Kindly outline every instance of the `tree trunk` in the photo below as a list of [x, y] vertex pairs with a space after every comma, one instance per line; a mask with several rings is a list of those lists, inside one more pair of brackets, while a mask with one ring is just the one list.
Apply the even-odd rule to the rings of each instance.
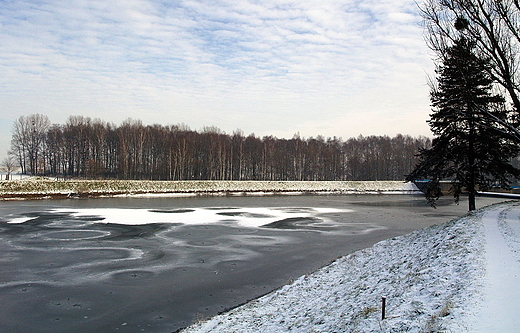
[[468, 196], [469, 204], [469, 211], [472, 211], [476, 209], [476, 192], [474, 189], [469, 191], [469, 198]]

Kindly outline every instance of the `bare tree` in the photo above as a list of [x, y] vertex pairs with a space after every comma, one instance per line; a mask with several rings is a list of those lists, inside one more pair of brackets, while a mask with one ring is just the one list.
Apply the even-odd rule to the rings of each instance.
[[[489, 73], [501, 89], [504, 95], [513, 106], [514, 126], [518, 127], [520, 123], [520, 74], [519, 70], [520, 60], [520, 5], [518, 0], [425, 0], [420, 8], [425, 24], [427, 41], [430, 47], [442, 60], [447, 53], [446, 51], [461, 34], [472, 40], [476, 43], [476, 52], [483, 59], [489, 58], [492, 65]], [[512, 131], [514, 135], [520, 140], [519, 133]]]
[[3, 159], [0, 165], [0, 169], [1, 171], [6, 173], [6, 177], [5, 180], [10, 180], [11, 173], [13, 173], [17, 168], [17, 164], [14, 158], [13, 157], [9, 152], [7, 157]]
[[40, 164], [44, 163], [43, 154], [42, 154], [46, 140], [47, 131], [50, 126], [50, 122], [47, 116], [39, 114], [33, 114], [26, 117], [22, 116], [14, 123], [13, 130], [13, 135], [11, 143], [11, 150], [17, 158], [23, 173], [37, 174], [39, 170], [44, 170], [44, 165], [40, 167]]

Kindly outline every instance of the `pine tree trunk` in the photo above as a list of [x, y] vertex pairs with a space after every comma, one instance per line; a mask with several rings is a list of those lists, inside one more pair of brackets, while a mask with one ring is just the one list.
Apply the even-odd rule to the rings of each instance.
[[469, 131], [468, 154], [468, 160], [469, 172], [467, 188], [468, 192], [468, 206], [469, 204], [468, 210], [472, 211], [476, 209], [476, 195], [475, 167], [475, 142], [476, 138], [474, 112], [472, 107], [468, 104], [468, 109], [470, 114], [469, 125]]
[[469, 192], [469, 211], [472, 211], [476, 209], [476, 195], [475, 190], [473, 190]]

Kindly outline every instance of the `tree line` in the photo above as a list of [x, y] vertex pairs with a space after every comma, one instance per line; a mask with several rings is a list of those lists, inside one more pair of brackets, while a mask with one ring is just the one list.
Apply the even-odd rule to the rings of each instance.
[[270, 136], [259, 137], [252, 134], [246, 136], [240, 129], [229, 135], [215, 127], [205, 127], [198, 132], [183, 124], [165, 126], [157, 124], [145, 125], [139, 120], [127, 119], [118, 126], [101, 120], [82, 116], [72, 116], [63, 124], [51, 124], [48, 118], [40, 113], [21, 117], [14, 124], [10, 153], [24, 174], [80, 178], [115, 179], [188, 180], [403, 180], [418, 161], [416, 155], [418, 151], [431, 145], [431, 140], [426, 137], [414, 137], [399, 134], [394, 137], [384, 136], [364, 136], [348, 139], [316, 137], [303, 138], [296, 134], [291, 140]]

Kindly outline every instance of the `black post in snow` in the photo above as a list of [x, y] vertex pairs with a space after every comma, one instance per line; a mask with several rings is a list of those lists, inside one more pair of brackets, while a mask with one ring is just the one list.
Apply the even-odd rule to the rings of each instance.
[[385, 319], [386, 305], [386, 297], [382, 297], [382, 310], [381, 319], [383, 320]]

